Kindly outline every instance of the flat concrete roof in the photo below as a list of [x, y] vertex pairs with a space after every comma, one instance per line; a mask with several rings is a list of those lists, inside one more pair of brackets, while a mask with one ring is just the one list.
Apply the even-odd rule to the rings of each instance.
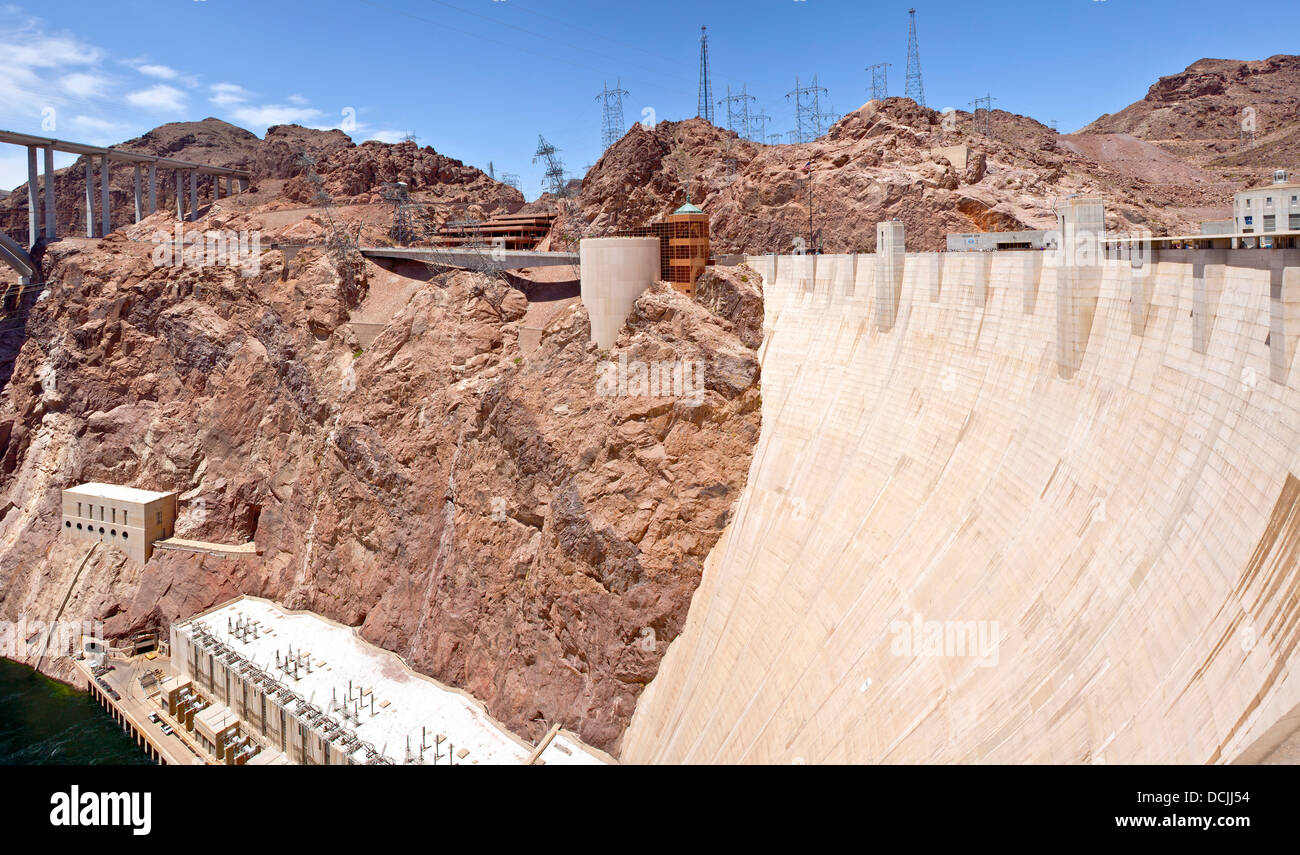
[[88, 482], [65, 490], [65, 492], [81, 496], [143, 504], [155, 501], [173, 494], [172, 492], [163, 492], [146, 490], [127, 486], [95, 482]]
[[[411, 670], [401, 658], [362, 639], [355, 629], [310, 612], [288, 611], [267, 600], [244, 596], [175, 625], [181, 633], [198, 623], [216, 639], [340, 722], [343, 715], [331, 707], [346, 700], [351, 682], [354, 704], [360, 693], [360, 711], [356, 723], [348, 722], [344, 728], [396, 763], [406, 762], [407, 741], [418, 756], [423, 727], [427, 740], [423, 763], [434, 764], [432, 744], [442, 734], [439, 763], [446, 765], [449, 742], [460, 764], [521, 764], [527, 761], [534, 749], [489, 716], [482, 703], [468, 694]], [[581, 743], [574, 735], [560, 731], [539, 757], [548, 765], [612, 763], [608, 755]], [[312, 668], [299, 668], [297, 678], [284, 668], [290, 646], [295, 656], [304, 655]], [[238, 620], [256, 622], [258, 637], [234, 635], [229, 627]]]

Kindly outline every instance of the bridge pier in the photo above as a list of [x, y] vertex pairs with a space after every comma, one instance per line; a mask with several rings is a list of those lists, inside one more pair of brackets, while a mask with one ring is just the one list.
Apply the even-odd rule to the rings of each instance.
[[85, 194], [86, 216], [86, 238], [95, 238], [95, 200], [94, 177], [93, 156], [85, 155]]
[[41, 236], [40, 219], [40, 199], [37, 181], [37, 151], [35, 146], [28, 146], [28, 209], [29, 231], [29, 247], [35, 246]]
[[47, 243], [57, 240], [54, 174], [53, 151], [52, 146], [45, 146], [44, 150], [45, 194], [45, 235]]
[[135, 222], [138, 223], [142, 220], [142, 193], [141, 170], [140, 166], [137, 162], [134, 167], [134, 194], [135, 216]]
[[189, 220], [194, 222], [197, 218], [198, 201], [197, 194], [197, 181], [198, 175], [195, 170], [190, 170], [189, 193]]
[[184, 212], [184, 194], [183, 179], [181, 171], [178, 169], [174, 171], [176, 203], [176, 213], [178, 221], [182, 221], [185, 219]]
[[226, 197], [233, 195], [232, 190], [232, 177], [227, 174], [226, 179]]
[[212, 196], [214, 204], [221, 198], [220, 193], [220, 177], [215, 174], [211, 176], [212, 188]]
[[100, 200], [102, 229], [102, 236], [107, 237], [111, 231], [110, 202], [110, 190], [109, 186], [110, 168], [108, 155], [103, 155], [101, 163], [101, 196]]
[[156, 164], [150, 163], [148, 169], [149, 193], [149, 214], [151, 215], [157, 212], [157, 181]]

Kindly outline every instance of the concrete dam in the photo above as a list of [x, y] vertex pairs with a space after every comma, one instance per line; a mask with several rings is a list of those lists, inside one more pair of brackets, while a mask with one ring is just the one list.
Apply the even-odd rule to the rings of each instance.
[[1089, 267], [1057, 267], [1041, 252], [905, 254], [884, 225], [877, 255], [750, 257], [765, 282], [762, 433], [735, 517], [710, 556], [686, 624], [640, 701], [622, 747], [625, 763], [1254, 763], [1293, 747], [1300, 714], [1296, 651], [1300, 633], [1300, 372], [1293, 355], [1300, 330], [1300, 251], [1163, 250], [1147, 263], [1102, 258]]

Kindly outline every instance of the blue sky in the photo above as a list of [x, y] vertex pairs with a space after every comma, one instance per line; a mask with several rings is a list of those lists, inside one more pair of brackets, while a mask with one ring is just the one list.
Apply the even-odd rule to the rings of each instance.
[[[568, 170], [580, 174], [600, 156], [601, 109], [595, 98], [605, 82], [625, 88], [624, 127], [651, 115], [662, 120], [696, 115], [700, 24], [708, 24], [715, 101], [743, 85], [772, 119], [769, 134], [793, 128], [793, 104], [784, 94], [816, 73], [838, 115], [869, 99], [870, 63], [889, 62], [890, 95], [904, 94], [908, 3], [855, 0], [604, 0], [318, 0], [119, 0], [104, 2], [45, 0], [0, 8], [0, 128], [105, 145], [128, 139], [165, 122], [217, 116], [262, 135], [269, 124], [292, 122], [319, 127], [347, 126], [356, 141], [416, 135], [421, 144], [486, 169], [517, 173], [529, 199], [541, 192], [542, 169], [530, 162], [540, 132], [559, 148]], [[991, 92], [995, 107], [1027, 114], [1068, 132], [1142, 97], [1151, 83], [1203, 57], [1255, 59], [1298, 50], [1293, 27], [1269, 23], [1294, 20], [1296, 0], [1259, 0], [1237, 9], [1199, 0], [1052, 0], [981, 3], [915, 0], [927, 105], [968, 109], [971, 98]], [[25, 182], [25, 152], [0, 146], [0, 188]]]

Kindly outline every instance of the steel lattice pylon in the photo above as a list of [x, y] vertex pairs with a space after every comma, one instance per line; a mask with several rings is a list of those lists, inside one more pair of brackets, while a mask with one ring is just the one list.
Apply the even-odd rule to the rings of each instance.
[[539, 159], [545, 163], [546, 167], [544, 183], [554, 195], [561, 198], [566, 195], [567, 185], [563, 164], [557, 154], [559, 150], [539, 135], [539, 143], [532, 162], [537, 163]]
[[888, 97], [887, 72], [890, 63], [878, 63], [868, 67], [872, 74], [872, 100], [883, 101]]
[[697, 112], [697, 116], [705, 119], [713, 124], [714, 119], [713, 102], [708, 57], [707, 26], [701, 26], [700, 51], [700, 67], [699, 94]]
[[[747, 84], [744, 84], [739, 94], [732, 95], [729, 84], [727, 90], [727, 97], [719, 101], [719, 105], [725, 104], [727, 111], [727, 129], [738, 133], [741, 137], [749, 138], [750, 132], [750, 123], [749, 102], [757, 99], [747, 94]], [[738, 121], [741, 127], [735, 127]], [[733, 104], [738, 105], [733, 111]]]
[[925, 106], [925, 100], [916, 27], [916, 9], [909, 9], [909, 29], [908, 56], [905, 93], [907, 97], [912, 98], [919, 106]]
[[818, 85], [817, 75], [814, 75], [811, 86], [801, 87], [797, 76], [795, 89], [786, 94], [787, 99], [794, 97], [796, 112], [796, 126], [792, 142], [808, 142], [821, 136], [825, 133], [824, 120], [832, 114], [820, 110], [820, 96], [829, 93], [826, 89]]
[[601, 101], [603, 114], [602, 121], [602, 149], [607, 149], [622, 137], [624, 129], [622, 99], [630, 94], [622, 89], [620, 80], [613, 91], [609, 89], [606, 82], [601, 93], [596, 96], [596, 100]]

